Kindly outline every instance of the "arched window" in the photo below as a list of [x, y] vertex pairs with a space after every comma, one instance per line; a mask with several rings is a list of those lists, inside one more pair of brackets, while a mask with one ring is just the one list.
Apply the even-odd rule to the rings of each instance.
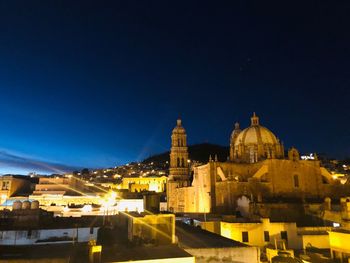
[[293, 177], [294, 181], [294, 187], [298, 188], [299, 186], [299, 180], [298, 175], [294, 175]]
[[182, 167], [185, 167], [184, 158], [182, 158]]
[[177, 167], [180, 167], [181, 163], [180, 165], [180, 158], [177, 158]]
[[178, 146], [181, 146], [181, 141], [182, 140], [178, 139]]

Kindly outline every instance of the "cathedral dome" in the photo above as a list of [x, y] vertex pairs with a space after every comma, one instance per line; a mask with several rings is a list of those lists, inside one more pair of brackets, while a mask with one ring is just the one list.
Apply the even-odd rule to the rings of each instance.
[[[235, 160], [251, 162], [256, 162], [263, 159], [270, 158], [283, 158], [284, 152], [283, 145], [279, 141], [277, 137], [268, 129], [264, 127], [259, 124], [259, 119], [254, 112], [254, 114], [251, 118], [251, 126], [239, 132], [238, 134], [231, 144], [230, 151], [230, 159]], [[231, 139], [232, 142], [232, 136]]]
[[277, 138], [270, 130], [265, 127], [261, 126], [259, 123], [259, 119], [254, 113], [253, 117], [251, 119], [251, 126], [245, 129], [239, 133], [235, 141], [235, 145], [237, 146], [242, 143], [243, 145], [260, 144], [278, 144], [279, 142]]
[[258, 125], [256, 126], [252, 126], [245, 129], [238, 135], [235, 141], [235, 145], [242, 143], [245, 145], [254, 144], [277, 144], [278, 140], [276, 136], [268, 129], [262, 126]]

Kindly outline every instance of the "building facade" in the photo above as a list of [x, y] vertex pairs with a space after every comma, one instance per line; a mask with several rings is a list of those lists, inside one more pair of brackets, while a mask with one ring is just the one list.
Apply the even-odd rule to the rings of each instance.
[[4, 202], [10, 197], [22, 192], [27, 192], [30, 190], [31, 182], [28, 180], [23, 176], [4, 175], [6, 176], [0, 176], [0, 205]]
[[251, 119], [251, 126], [241, 131], [237, 122], [234, 130], [232, 133], [230, 143], [230, 161], [249, 163], [255, 163], [265, 159], [280, 159], [284, 157], [284, 149], [283, 145], [275, 135], [268, 129], [260, 125], [259, 121], [259, 117], [254, 113]]
[[169, 176], [167, 184], [167, 191], [168, 209], [175, 212], [184, 210], [184, 205], [183, 201], [178, 199], [179, 193], [179, 189], [190, 186], [190, 181], [188, 159], [187, 134], [185, 130], [180, 119], [178, 119], [176, 127], [173, 129], [171, 137], [171, 144], [170, 161]]
[[[175, 181], [173, 188], [169, 189], [168, 200], [169, 207], [175, 212], [212, 213], [224, 213], [233, 214], [237, 208], [237, 201], [244, 195], [252, 201], [261, 202], [263, 198], [324, 198], [331, 193], [334, 182], [332, 176], [320, 163], [316, 158], [312, 160], [301, 160], [298, 151], [294, 148], [289, 149], [287, 158], [284, 153], [284, 146], [276, 136], [268, 129], [260, 125], [259, 117], [254, 113], [251, 119], [251, 126], [241, 131], [237, 123], [230, 139], [230, 153], [229, 160], [225, 162], [210, 159], [208, 163], [194, 168], [194, 177], [191, 183], [187, 179], [188, 170], [177, 170], [179, 162], [176, 157], [181, 156], [177, 150], [178, 126], [173, 130], [170, 164], [171, 162], [170, 173], [168, 184]], [[181, 132], [185, 135], [184, 130], [181, 125]], [[188, 156], [186, 146], [186, 157]]]
[[124, 177], [121, 184], [119, 189], [126, 189], [130, 191], [131, 192], [154, 191], [154, 192], [161, 193], [165, 191], [165, 189], [167, 178], [166, 176], [150, 176], [146, 177]]

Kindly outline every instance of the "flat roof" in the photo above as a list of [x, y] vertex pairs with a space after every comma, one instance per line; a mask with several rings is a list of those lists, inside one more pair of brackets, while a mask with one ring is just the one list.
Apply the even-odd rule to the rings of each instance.
[[69, 244], [65, 244], [43, 245], [28, 245], [20, 246], [0, 246], [0, 258], [3, 259], [13, 260], [14, 259], [40, 259], [51, 258], [49, 259], [58, 258], [69, 258], [74, 252], [74, 251], [82, 246], [86, 247], [86, 245], [74, 245], [71, 243]]
[[175, 258], [194, 257], [176, 245], [149, 246], [123, 247], [117, 245], [112, 247], [103, 247], [102, 254], [102, 262], [128, 261], [139, 260], [151, 260], [171, 258]]
[[339, 228], [335, 228], [330, 232], [335, 232], [347, 234], [350, 234], [350, 230], [349, 229]]
[[40, 214], [40, 211], [37, 212], [33, 210], [27, 210], [32, 213], [25, 214], [20, 222], [16, 219], [19, 217], [14, 214], [7, 217], [5, 215], [0, 221], [0, 231], [23, 230], [29, 230], [52, 229], [61, 229], [74, 228], [99, 227], [103, 225], [103, 216], [93, 216], [71, 217], [54, 217], [49, 213]]
[[329, 235], [327, 231], [325, 230], [320, 230], [314, 231], [310, 230], [306, 230], [304, 231], [298, 231], [298, 235]]
[[223, 236], [204, 230], [198, 227], [191, 226], [181, 222], [176, 222], [176, 236], [178, 237], [179, 245], [184, 248], [213, 248], [236, 247], [250, 247], [243, 243], [223, 237]]

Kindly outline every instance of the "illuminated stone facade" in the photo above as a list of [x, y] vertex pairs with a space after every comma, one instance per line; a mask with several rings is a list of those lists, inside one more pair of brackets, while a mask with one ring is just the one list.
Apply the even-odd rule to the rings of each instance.
[[167, 184], [167, 194], [168, 206], [169, 210], [175, 212], [183, 210], [184, 203], [180, 199], [179, 192], [178, 188], [186, 187], [190, 185], [189, 173], [188, 158], [187, 136], [180, 119], [178, 119], [176, 127], [173, 129], [171, 137], [171, 144], [170, 161], [169, 176]]
[[30, 181], [25, 179], [26, 178], [21, 178], [21, 176], [16, 176], [9, 175], [5, 176], [0, 176], [0, 204], [1, 204], [6, 201], [6, 199], [17, 194], [21, 192], [28, 191], [30, 190], [30, 185], [31, 185]]
[[[285, 158], [283, 145], [271, 131], [260, 125], [258, 117], [254, 114], [251, 120], [251, 126], [241, 131], [237, 123], [231, 136], [229, 161], [223, 162], [210, 160], [207, 164], [194, 168], [194, 175], [192, 184], [176, 184], [177, 188], [171, 189], [171, 195], [168, 195], [168, 202], [175, 212], [198, 212], [233, 213], [237, 208], [237, 200], [245, 194], [250, 200], [259, 201], [266, 197], [283, 198], [323, 198], [330, 194], [334, 180], [331, 175], [325, 168], [320, 166], [320, 162], [316, 159], [312, 160], [301, 160], [298, 152], [294, 147], [289, 150], [287, 159]], [[170, 168], [170, 172], [173, 176], [169, 178], [174, 178], [174, 170]], [[174, 165], [172, 158], [170, 163]]]
[[151, 176], [147, 177], [124, 177], [120, 186], [120, 189], [127, 189], [131, 192], [135, 192], [150, 191], [158, 192], [160, 193], [165, 191], [165, 187], [167, 179], [167, 177], [165, 176], [159, 176], [161, 177], [154, 176]]
[[259, 121], [259, 117], [254, 113], [251, 119], [251, 126], [241, 131], [238, 123], [235, 124], [235, 128], [231, 135], [230, 144], [230, 160], [237, 162], [245, 162], [254, 163], [266, 159], [280, 159], [284, 157], [284, 148], [282, 144], [276, 136], [268, 129], [260, 125]]

